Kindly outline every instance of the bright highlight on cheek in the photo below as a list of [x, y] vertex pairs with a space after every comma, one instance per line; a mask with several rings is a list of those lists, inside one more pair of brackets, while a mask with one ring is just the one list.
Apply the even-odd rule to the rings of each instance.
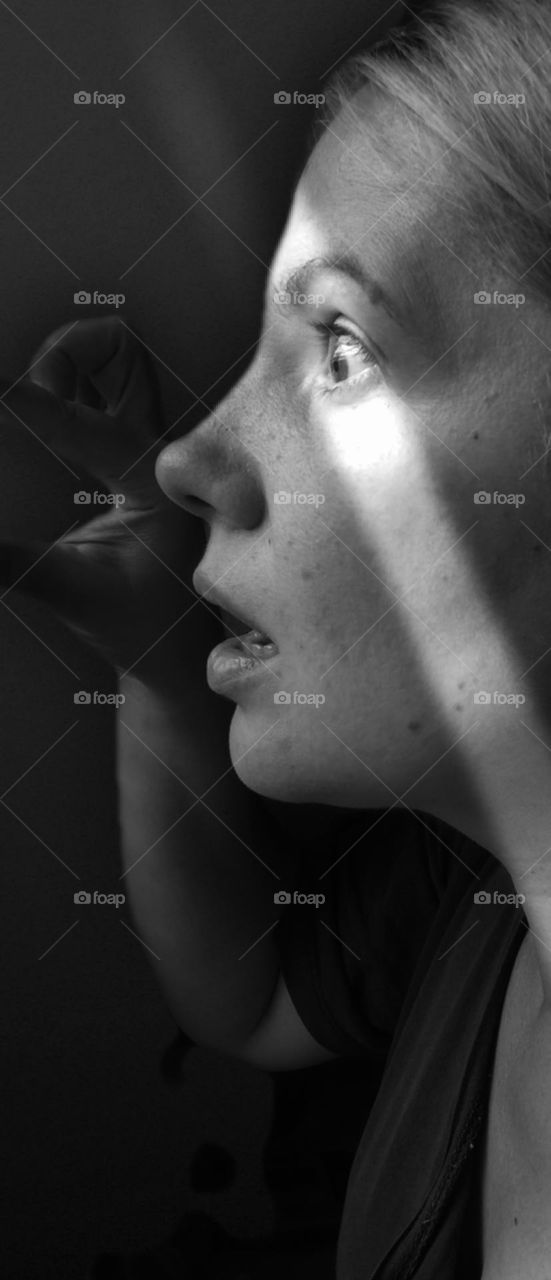
[[351, 470], [355, 477], [360, 478], [365, 470], [371, 475], [373, 466], [392, 464], [402, 466], [404, 462], [404, 432], [395, 407], [386, 399], [373, 397], [366, 403], [351, 405], [340, 404], [335, 410], [331, 410], [331, 429], [327, 433], [327, 447], [338, 470], [344, 472]]

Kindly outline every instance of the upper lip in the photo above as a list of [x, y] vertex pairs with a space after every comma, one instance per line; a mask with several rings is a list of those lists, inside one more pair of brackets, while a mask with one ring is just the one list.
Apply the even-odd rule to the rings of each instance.
[[265, 635], [269, 635], [265, 628], [258, 622], [248, 610], [229, 598], [225, 593], [211, 586], [201, 572], [196, 569], [192, 579], [194, 590], [207, 603], [215, 606], [230, 614], [237, 624], [243, 623], [251, 629], [257, 630]]

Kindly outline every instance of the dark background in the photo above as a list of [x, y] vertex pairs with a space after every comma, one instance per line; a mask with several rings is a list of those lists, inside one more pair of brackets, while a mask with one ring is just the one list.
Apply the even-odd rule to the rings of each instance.
[[[271, 1075], [193, 1045], [172, 1083], [160, 1068], [176, 1030], [125, 905], [79, 912], [72, 900], [76, 889], [120, 892], [113, 711], [103, 706], [75, 715], [74, 689], [116, 690], [114, 675], [40, 605], [16, 589], [4, 597], [0, 611], [1, 714], [0, 823], [3, 874], [2, 913], [2, 1277], [66, 1280], [85, 1275], [95, 1253], [146, 1251], [168, 1239], [184, 1215], [202, 1210], [234, 1236], [254, 1238], [310, 1222], [336, 1229], [346, 1170], [366, 1117], [370, 1087], [352, 1063]], [[75, 290], [125, 293], [122, 315], [154, 354], [168, 424], [189, 409], [180, 429], [195, 425], [245, 370], [258, 335], [264, 279], [305, 153], [314, 112], [307, 106], [276, 106], [275, 91], [321, 92], [327, 70], [408, 14], [405, 4], [354, 0], [343, 6], [311, 0], [195, 0], [117, 0], [16, 0], [0, 7], [0, 96], [3, 124], [0, 154], [0, 259], [2, 286], [2, 374], [15, 379], [26, 371], [39, 344], [54, 327], [107, 309], [74, 306]], [[59, 537], [75, 520], [75, 477], [17, 422], [1, 440], [0, 538]], [[78, 89], [127, 95], [122, 107], [74, 105]]]

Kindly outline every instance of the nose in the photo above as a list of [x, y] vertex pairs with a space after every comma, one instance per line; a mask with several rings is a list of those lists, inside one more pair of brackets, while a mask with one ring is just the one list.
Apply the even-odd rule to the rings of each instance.
[[155, 465], [155, 477], [161, 489], [172, 502], [211, 524], [217, 519], [229, 526], [244, 529], [255, 529], [264, 519], [266, 508], [264, 493], [258, 462], [233, 430], [222, 421], [218, 409], [215, 415], [211, 415], [187, 434], [166, 446], [157, 457]]

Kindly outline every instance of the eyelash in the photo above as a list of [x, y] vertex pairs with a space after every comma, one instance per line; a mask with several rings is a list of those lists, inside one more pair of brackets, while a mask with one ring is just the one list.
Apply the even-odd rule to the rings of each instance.
[[346, 338], [353, 344], [351, 354], [358, 354], [362, 356], [367, 367], [359, 374], [354, 375], [333, 386], [319, 388], [322, 394], [334, 395], [346, 390], [350, 391], [353, 387], [369, 376], [369, 372], [375, 369], [380, 370], [380, 366], [372, 351], [365, 346], [354, 332], [335, 321], [325, 324], [318, 322], [312, 325], [328, 355], [328, 338], [333, 336], [337, 341], [329, 358], [330, 363], [335, 357], [335, 352], [339, 339]]

